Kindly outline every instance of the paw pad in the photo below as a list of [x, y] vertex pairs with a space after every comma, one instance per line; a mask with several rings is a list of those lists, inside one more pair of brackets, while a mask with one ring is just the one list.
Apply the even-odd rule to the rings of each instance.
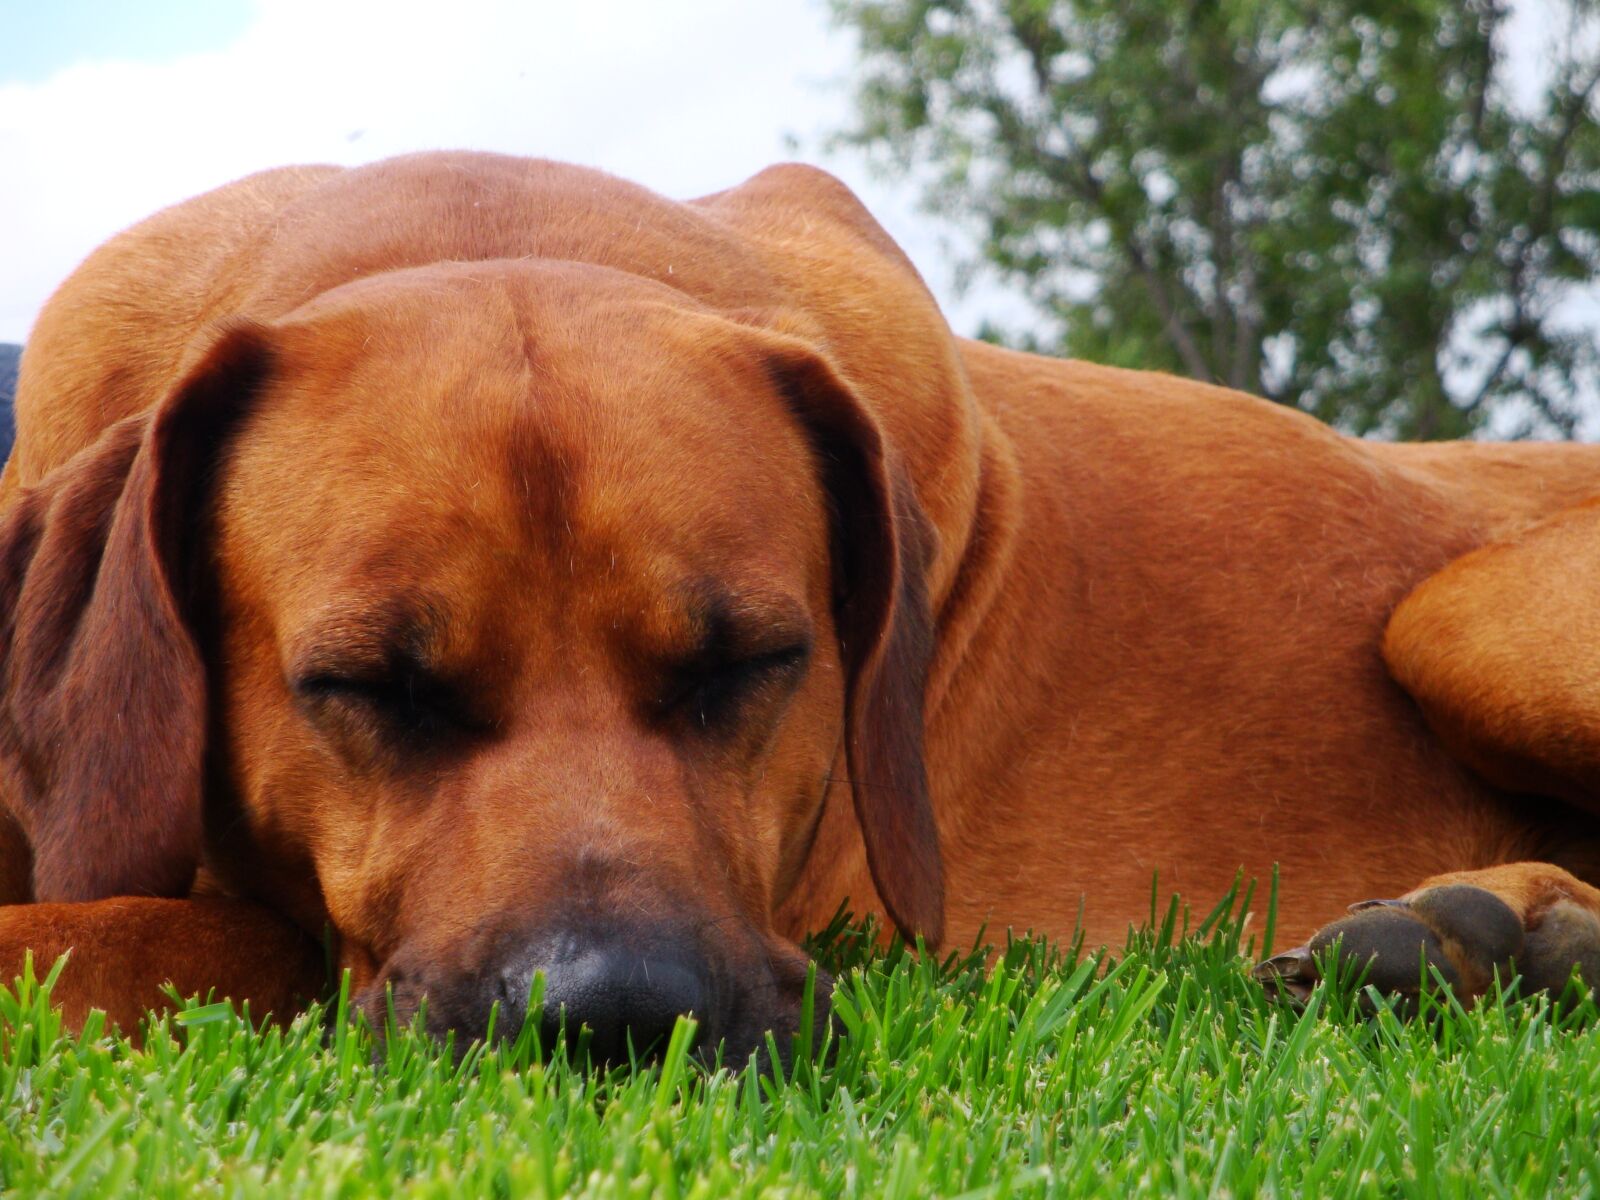
[[1366, 982], [1383, 993], [1414, 998], [1424, 980], [1423, 966], [1433, 969], [1460, 999], [1467, 1002], [1487, 992], [1497, 974], [1505, 981], [1520, 973], [1524, 991], [1561, 991], [1575, 967], [1589, 986], [1600, 985], [1600, 917], [1575, 904], [1561, 900], [1545, 911], [1527, 932], [1518, 914], [1491, 891], [1460, 883], [1423, 890], [1403, 900], [1364, 901], [1350, 906], [1352, 914], [1321, 929], [1307, 946], [1294, 948], [1261, 963], [1252, 975], [1282, 997], [1303, 1002], [1320, 978], [1315, 960], [1337, 945], [1340, 960], [1363, 965]]
[[1436, 969], [1451, 988], [1459, 988], [1462, 976], [1438, 934], [1408, 907], [1369, 907], [1324, 927], [1312, 939], [1308, 949], [1313, 957], [1320, 956], [1337, 945], [1341, 960], [1367, 964], [1366, 981], [1384, 993], [1415, 993], [1421, 979], [1422, 963]]
[[1566, 901], [1559, 901], [1545, 911], [1537, 926], [1526, 934], [1524, 953], [1517, 959], [1525, 980], [1525, 990], [1548, 990], [1554, 996], [1563, 991], [1575, 967], [1585, 984], [1592, 989], [1600, 987], [1600, 919], [1588, 910]]

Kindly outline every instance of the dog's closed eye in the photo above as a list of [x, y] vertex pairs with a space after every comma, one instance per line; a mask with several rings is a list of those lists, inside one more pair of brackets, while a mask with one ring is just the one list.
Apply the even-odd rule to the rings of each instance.
[[701, 580], [690, 588], [684, 623], [688, 643], [665, 655], [654, 707], [658, 718], [713, 735], [737, 731], [743, 713], [756, 713], [759, 701], [790, 696], [803, 676], [812, 654], [812, 637], [801, 606], [793, 600], [745, 594], [712, 581]]
[[379, 734], [413, 746], [448, 735], [481, 730], [484, 724], [471, 713], [457, 689], [435, 677], [415, 663], [394, 660], [379, 670], [357, 668], [312, 671], [298, 679], [293, 687], [301, 700], [315, 712], [372, 722]]
[[810, 655], [810, 643], [796, 642], [748, 656], [700, 659], [684, 665], [676, 671], [663, 703], [664, 711], [687, 719], [704, 729], [718, 728], [727, 724], [742, 703], [770, 684], [793, 684], [802, 675]]

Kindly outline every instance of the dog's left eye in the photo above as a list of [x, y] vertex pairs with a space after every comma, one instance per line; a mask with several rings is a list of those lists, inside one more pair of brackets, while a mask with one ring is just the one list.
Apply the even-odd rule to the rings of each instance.
[[700, 727], [709, 729], [725, 724], [743, 702], [757, 694], [765, 685], [798, 680], [809, 658], [809, 644], [797, 643], [751, 656], [727, 660], [702, 661], [685, 667], [680, 671], [666, 698], [665, 709], [683, 715]]

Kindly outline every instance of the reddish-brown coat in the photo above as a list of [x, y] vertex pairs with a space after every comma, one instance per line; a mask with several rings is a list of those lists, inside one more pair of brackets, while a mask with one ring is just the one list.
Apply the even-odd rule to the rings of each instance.
[[[1535, 858], [1594, 865], [1591, 814], [1518, 794], [1453, 733], [1457, 682], [1430, 690], [1429, 639], [1392, 627], [1387, 653], [1445, 737], [1385, 671], [1384, 627], [1407, 593], [1469, 552], [1594, 495], [1600, 451], [1570, 447], [1389, 447], [1354, 441], [1266, 402], [1179, 379], [1027, 356], [952, 337], [911, 266], [841, 184], [809, 168], [777, 167], [732, 190], [682, 206], [593, 172], [495, 156], [456, 154], [266, 173], [161, 214], [100, 249], [58, 292], [29, 341], [18, 404], [19, 446], [3, 477], [7, 692], [0, 888], [9, 898], [157, 889], [201, 863], [200, 885], [254, 898], [313, 932], [330, 919], [361, 984], [472, 958], [511, 927], [507, 896], [534, 913], [582, 903], [677, 909], [728, 930], [730, 964], [791, 971], [792, 942], [849, 898], [956, 946], [1012, 926], [1069, 935], [1082, 907], [1091, 940], [1113, 940], [1148, 910], [1150, 878], [1205, 903], [1244, 870], [1285, 869], [1280, 929], [1300, 938], [1360, 897], [1401, 893], [1425, 876]], [[817, 634], [811, 670], [743, 742], [711, 751], [638, 715], [662, 656], [688, 639], [683, 590], [707, 575], [732, 582], [773, 622], [798, 605]], [[295, 672], [331, 644], [360, 645], [378, 603], [429, 609], [428, 654], [464, 679], [497, 737], [425, 771], [405, 770], [358, 720], [308, 717]], [[34, 913], [43, 947], [69, 915], [110, 966], [79, 981], [99, 1003], [129, 1003], [115, 966], [126, 901], [103, 900], [74, 910], [10, 907], [3, 920], [22, 941]], [[167, 689], [130, 738], [109, 706], [63, 706], [61, 684], [32, 657], [61, 640], [124, 690]], [[157, 622], [54, 599], [39, 570], [95, 570], [106, 588], [135, 591]], [[180, 921], [162, 951], [175, 978], [203, 980], [221, 943], [188, 938]], [[28, 782], [63, 770], [94, 751], [127, 791]], [[86, 487], [139, 512], [106, 532], [63, 508]], [[1562, 585], [1532, 636], [1552, 656], [1570, 655]], [[165, 600], [149, 570], [201, 552], [208, 556]], [[148, 506], [169, 474], [207, 515]], [[198, 736], [206, 751], [204, 854], [181, 834], [198, 820]], [[191, 637], [169, 654], [148, 657], [161, 620]], [[195, 395], [223, 417], [191, 436]], [[1514, 748], [1545, 762], [1537, 728]], [[223, 317], [250, 321], [215, 341]]]

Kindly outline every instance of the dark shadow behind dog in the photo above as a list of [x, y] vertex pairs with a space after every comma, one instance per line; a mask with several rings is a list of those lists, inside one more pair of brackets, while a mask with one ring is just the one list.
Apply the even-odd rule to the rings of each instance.
[[22, 347], [14, 344], [0, 344], [0, 464], [9, 456], [14, 436], [13, 400], [17, 381]]

